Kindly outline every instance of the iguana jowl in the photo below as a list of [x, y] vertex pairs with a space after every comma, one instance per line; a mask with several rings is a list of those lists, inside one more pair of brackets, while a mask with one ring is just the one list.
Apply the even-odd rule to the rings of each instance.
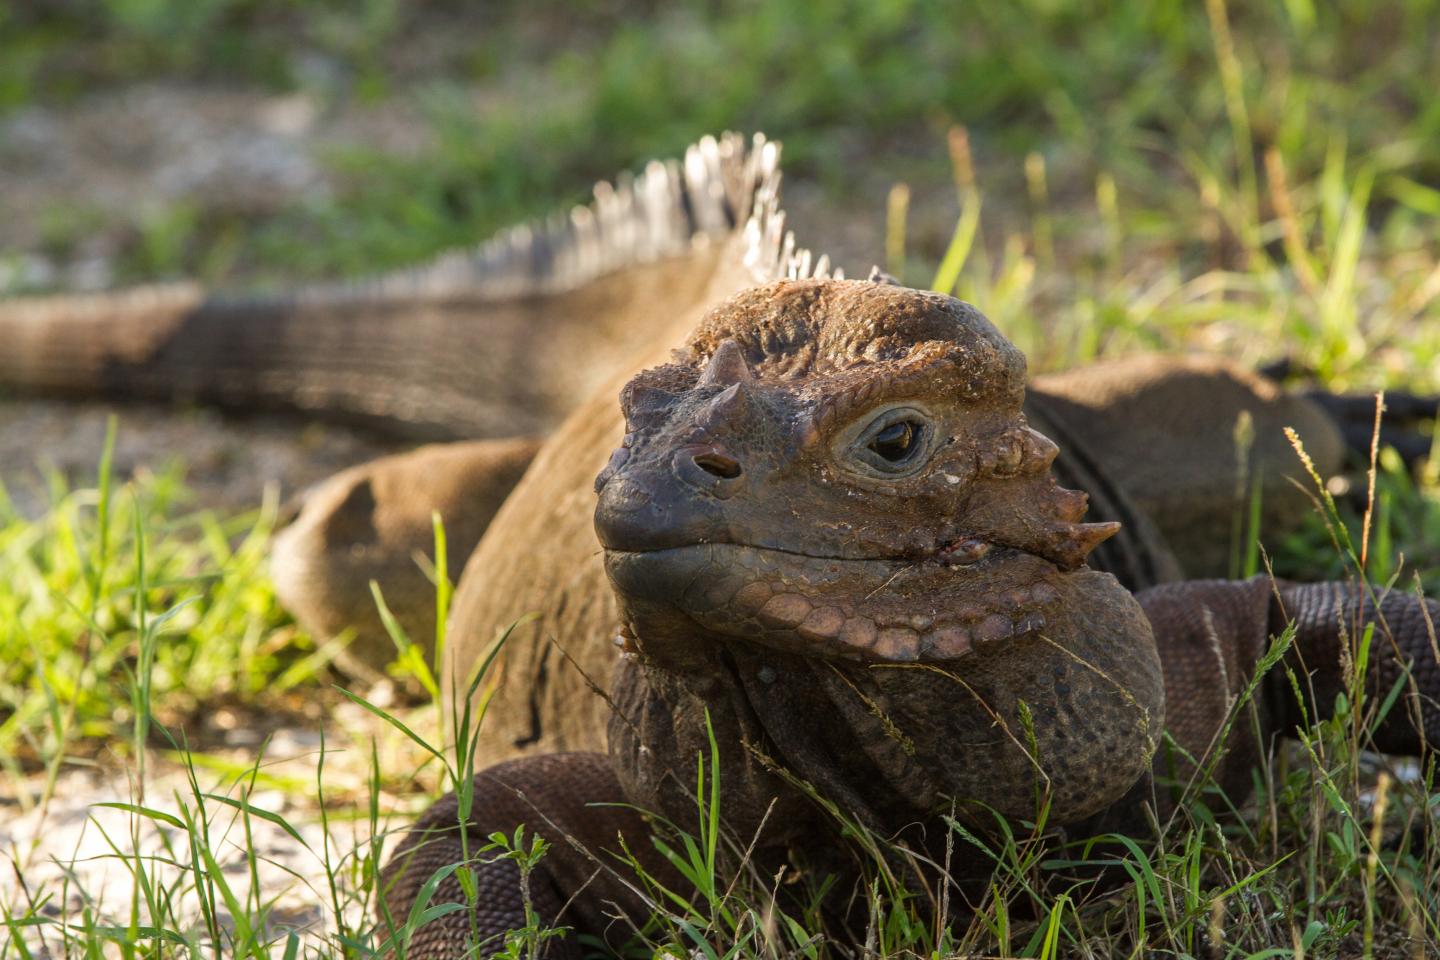
[[[1060, 822], [1081, 823], [1132, 807], [1119, 799], [1142, 787], [1162, 723], [1195, 756], [1204, 752], [1230, 690], [1246, 676], [1267, 636], [1292, 617], [1322, 705], [1337, 677], [1339, 626], [1375, 617], [1366, 601], [1338, 586], [1165, 582], [1210, 569], [1227, 544], [1235, 472], [1232, 428], [1241, 409], [1254, 417], [1267, 507], [1282, 521], [1301, 501], [1283, 480], [1292, 460], [1278, 427], [1296, 426], [1323, 472], [1339, 463], [1342, 426], [1317, 406], [1218, 360], [1137, 358], [1025, 382], [1023, 357], [975, 311], [952, 300], [883, 283], [838, 281], [782, 228], [775, 149], [728, 139], [706, 143], [553, 229], [372, 288], [311, 291], [295, 300], [202, 301], [190, 294], [0, 305], [0, 379], [48, 389], [181, 394], [236, 404], [279, 403], [412, 425], [422, 434], [493, 436], [542, 428], [572, 410], [546, 442], [436, 447], [351, 472], [315, 496], [277, 548], [276, 576], [287, 601], [319, 628], [334, 631], [369, 607], [364, 583], [379, 572], [393, 604], [418, 621], [430, 604], [418, 575], [407, 603], [399, 574], [429, 537], [431, 508], [479, 540], [456, 594], [448, 685], [459, 688], [499, 628], [535, 609], [503, 654], [504, 689], [481, 734], [491, 755], [532, 754], [480, 776], [475, 836], [540, 817], [511, 790], [518, 786], [551, 822], [596, 848], [647, 829], [637, 816], [584, 805], [625, 799], [664, 812], [684, 802], [667, 771], [691, 771], [708, 715], [723, 743], [727, 817], [744, 830], [778, 797], [786, 829], [770, 833], [771, 854], [825, 832], [813, 810], [740, 744], [753, 745], [879, 830], [926, 816], [951, 795], [1026, 815], [1038, 781], [1053, 793]], [[397, 913], [434, 869], [458, 857], [453, 799], [429, 812], [390, 874]], [[1422, 694], [1440, 693], [1418, 603], [1392, 596], [1380, 611], [1403, 659], [1382, 659], [1376, 682], [1392, 681], [1409, 657]], [[559, 843], [538, 877], [537, 903], [548, 919], [592, 873]], [[518, 888], [503, 863], [482, 873], [481, 931], [494, 934], [517, 922]], [[456, 955], [471, 923], [452, 916], [421, 930], [408, 955]], [[599, 932], [604, 900], [634, 904], [604, 876], [571, 906], [563, 921]], [[1241, 788], [1250, 758], [1237, 742], [1221, 780]], [[1035, 749], [1013, 731], [1020, 700], [1034, 712]], [[1419, 734], [1392, 720], [1386, 747], [1414, 750]], [[1289, 702], [1267, 693], [1268, 720], [1283, 730]], [[611, 641], [618, 628], [635, 655], [619, 661]], [[1424, 735], [1436, 739], [1434, 706], [1423, 703]], [[612, 682], [615, 710], [588, 688]]]

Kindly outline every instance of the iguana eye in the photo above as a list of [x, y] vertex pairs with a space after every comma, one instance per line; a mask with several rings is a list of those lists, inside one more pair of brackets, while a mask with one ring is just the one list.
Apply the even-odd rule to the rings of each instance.
[[885, 411], [875, 418], [860, 431], [851, 448], [851, 457], [869, 473], [893, 477], [907, 475], [918, 469], [925, 461], [925, 453], [931, 447], [929, 421], [924, 414], [914, 408], [896, 407]]
[[895, 464], [901, 463], [913, 453], [920, 426], [910, 421], [899, 421], [884, 428], [870, 442], [869, 449], [888, 462]]

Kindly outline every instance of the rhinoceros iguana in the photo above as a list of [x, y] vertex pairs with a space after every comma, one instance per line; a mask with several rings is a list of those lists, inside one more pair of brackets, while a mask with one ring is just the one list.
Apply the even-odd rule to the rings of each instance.
[[[1171, 799], [1152, 776], [1194, 778], [1197, 759], [1232, 800], [1248, 792], [1258, 742], [1328, 711], [1342, 689], [1348, 641], [1377, 624], [1367, 688], [1377, 698], [1404, 682], [1402, 704], [1376, 730], [1378, 748], [1407, 753], [1440, 743], [1440, 654], [1433, 627], [1440, 605], [1401, 592], [1377, 598], [1357, 585], [1216, 579], [1169, 582], [1133, 593], [1115, 576], [1086, 565], [1099, 545], [1126, 532], [1120, 521], [1083, 522], [1088, 497], [1056, 482], [1061, 448], [1035, 426], [1022, 355], [974, 308], [945, 296], [874, 282], [808, 278], [773, 282], [733, 295], [707, 312], [670, 361], [639, 373], [620, 392], [624, 431], [594, 482], [598, 503], [555, 487], [582, 463], [596, 467], [595, 451], [580, 442], [594, 422], [574, 421], [544, 448], [497, 518], [465, 576], [499, 576], [486, 561], [495, 534], [533, 523], [541, 565], [505, 540], [515, 576], [539, 580], [555, 600], [536, 605], [552, 623], [578, 603], [583, 613], [554, 641], [599, 679], [609, 670], [608, 749], [575, 721], [592, 716], [569, 674], [551, 682], [570, 693], [539, 711], [539, 736], [568, 749], [517, 758], [477, 774], [465, 816], [454, 794], [441, 800], [412, 828], [385, 872], [388, 919], [408, 917], [426, 880], [479, 850], [493, 834], [528, 825], [554, 845], [526, 885], [540, 919], [621, 944], [649, 915], [635, 884], [604, 855], [624, 850], [686, 897], [690, 889], [652, 845], [645, 810], [675, 824], [695, 818], [695, 759], [716, 751], [724, 821], [764, 877], [794, 865], [804, 872], [858, 879], [860, 870], [831, 856], [853, 822], [879, 837], [902, 838], [922, 862], [945, 863], [946, 814], [979, 830], [991, 812], [1023, 820], [1043, 805], [1049, 826], [1096, 833], [1147, 832], [1146, 805], [1163, 818]], [[461, 957], [479, 940], [498, 951], [502, 935], [529, 921], [515, 862], [481, 857], [474, 864], [475, 907], [422, 925], [408, 941], [408, 957]], [[1269, 674], [1254, 695], [1256, 729], [1224, 726], [1271, 641], [1295, 623], [1288, 663], [1308, 679], [1306, 702]], [[946, 877], [972, 897], [983, 891], [992, 861], [961, 856]], [[602, 551], [555, 515], [556, 506], [591, 516]], [[431, 903], [471, 903], [453, 874], [440, 881]], [[581, 956], [574, 938], [551, 945], [550, 956]], [[472, 592], [456, 623], [470, 625], [480, 602]], [[486, 582], [486, 609], [503, 602]], [[616, 626], [623, 656], [605, 641]]]
[[[1341, 624], [1378, 618], [1395, 647], [1371, 678], [1384, 685], [1409, 665], [1424, 696], [1437, 694], [1426, 606], [1397, 595], [1379, 603], [1340, 586], [1178, 581], [1212, 572], [1226, 551], [1235, 496], [1237, 416], [1249, 414], [1270, 527], [1293, 521], [1306, 503], [1287, 480], [1298, 468], [1282, 426], [1296, 429], [1321, 473], [1336, 469], [1359, 417], [1344, 399], [1298, 396], [1220, 359], [1138, 357], [1029, 380], [1022, 356], [972, 307], [877, 279], [846, 282], [783, 229], [776, 145], [729, 136], [692, 147], [682, 164], [656, 164], [563, 219], [368, 285], [313, 288], [285, 298], [209, 298], [187, 288], [0, 305], [0, 382], [53, 391], [179, 396], [245, 407], [282, 405], [362, 419], [430, 438], [499, 437], [424, 449], [349, 471], [315, 494], [276, 545], [275, 579], [296, 614], [324, 633], [355, 623], [376, 644], [367, 580], [378, 577], [396, 611], [417, 634], [432, 603], [411, 556], [428, 543], [432, 510], [453, 526], [452, 552], [469, 554], [451, 618], [445, 686], [460, 691], [500, 630], [524, 617], [496, 663], [500, 692], [480, 733], [487, 758], [528, 755], [481, 775], [471, 831], [478, 836], [535, 817], [595, 844], [647, 829], [638, 815], [584, 806], [623, 799], [663, 813], [686, 801], [669, 772], [689, 769], [711, 723], [726, 756], [727, 817], [751, 827], [776, 797], [788, 814], [765, 846], [777, 850], [825, 835], [826, 825], [776, 771], [791, 771], [879, 830], [923, 817], [956, 796], [1014, 813], [1042, 783], [1064, 824], [1122, 818], [1144, 793], [1161, 729], [1199, 756], [1270, 635], [1297, 619], [1296, 652], [1314, 673], [1318, 705], [1337, 682]], [[402, 916], [420, 882], [462, 850], [453, 798], [434, 807], [391, 865], [389, 901]], [[537, 878], [537, 902], [547, 921], [591, 877], [588, 863], [557, 848]], [[494, 935], [519, 921], [512, 863], [483, 870], [479, 932]], [[417, 933], [408, 955], [455, 955], [478, 927], [454, 914]], [[569, 907], [575, 924], [598, 932], [603, 901], [630, 902], [602, 877]], [[1241, 787], [1251, 756], [1236, 743], [1220, 780]], [[1268, 720], [1283, 730], [1294, 706], [1276, 691], [1263, 699]], [[1387, 745], [1413, 750], [1420, 736], [1398, 718], [1386, 730]], [[1437, 736], [1432, 701], [1413, 701], [1425, 737]], [[1013, 728], [1021, 700], [1034, 720], [1032, 743]]]

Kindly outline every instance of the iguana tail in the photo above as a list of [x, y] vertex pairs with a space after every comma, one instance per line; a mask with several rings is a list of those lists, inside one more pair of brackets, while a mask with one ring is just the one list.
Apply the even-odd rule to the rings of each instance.
[[452, 252], [422, 267], [354, 283], [312, 287], [276, 296], [217, 296], [185, 284], [90, 296], [18, 299], [0, 303], [0, 388], [65, 395], [187, 400], [241, 409], [293, 409], [333, 419], [359, 420], [408, 435], [435, 439], [533, 433], [545, 430], [636, 353], [668, 320], [703, 296], [711, 275], [738, 246], [720, 242], [744, 224], [757, 200], [778, 190], [778, 145], [729, 134], [692, 145], [682, 162], [651, 162], [641, 175], [596, 186], [594, 201], [567, 214], [507, 231], [475, 250]]

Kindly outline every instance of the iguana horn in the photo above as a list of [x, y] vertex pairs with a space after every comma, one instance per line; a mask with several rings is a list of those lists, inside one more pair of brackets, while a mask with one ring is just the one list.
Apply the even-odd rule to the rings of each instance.
[[727, 386], [753, 382], [754, 378], [739, 343], [732, 338], [727, 338], [718, 345], [702, 373], [696, 386]]
[[1076, 523], [1060, 522], [1049, 525], [1046, 538], [1048, 542], [1042, 553], [1064, 569], [1075, 569], [1081, 566], [1092, 551], [1101, 543], [1120, 531], [1121, 523], [1114, 521], [1089, 523]]

